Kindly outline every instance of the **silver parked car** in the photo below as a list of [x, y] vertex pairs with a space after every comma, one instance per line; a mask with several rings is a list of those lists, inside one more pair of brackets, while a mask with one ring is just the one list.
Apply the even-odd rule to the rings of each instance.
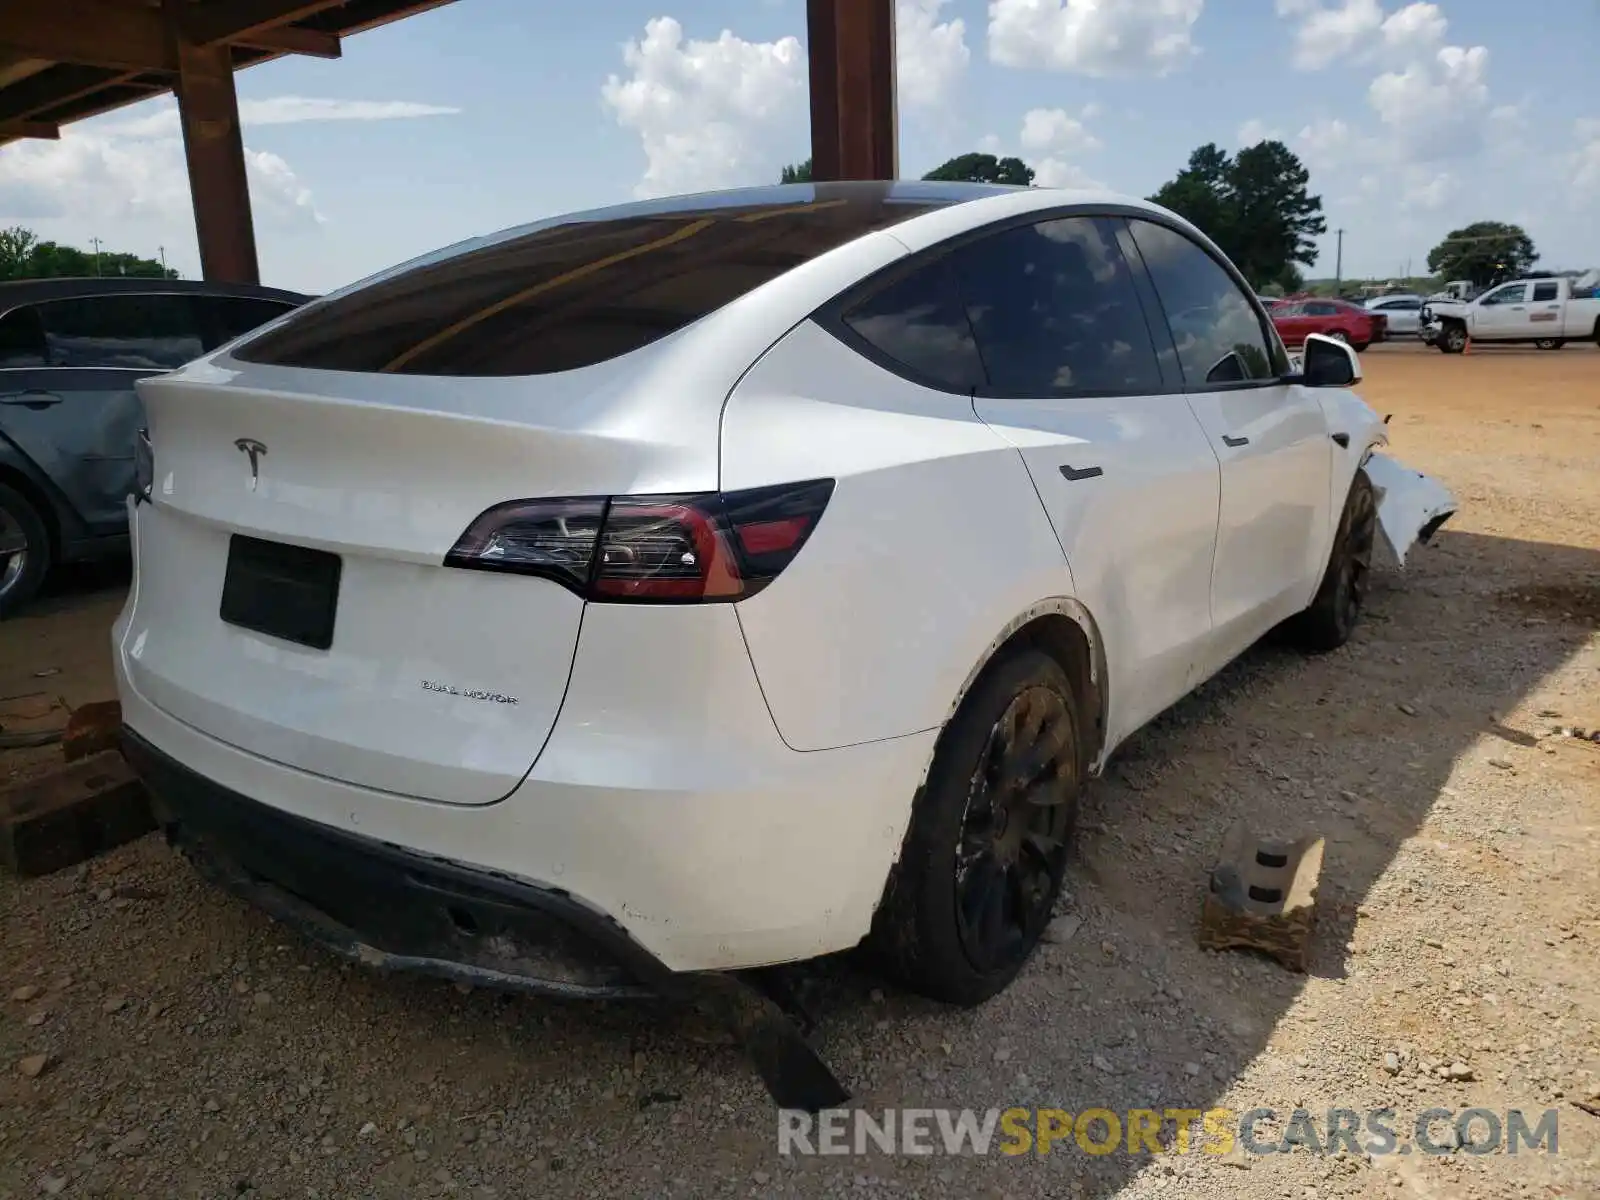
[[1390, 294], [1369, 299], [1364, 306], [1372, 311], [1380, 313], [1387, 318], [1387, 331], [1390, 336], [1417, 336], [1420, 328], [1420, 316], [1425, 298], [1414, 294]]
[[137, 431], [145, 424], [133, 381], [177, 367], [303, 304], [308, 296], [258, 286], [120, 277], [46, 279], [0, 283], [0, 618], [15, 612], [37, 589], [53, 563], [126, 555], [129, 541], [125, 500], [134, 486]]

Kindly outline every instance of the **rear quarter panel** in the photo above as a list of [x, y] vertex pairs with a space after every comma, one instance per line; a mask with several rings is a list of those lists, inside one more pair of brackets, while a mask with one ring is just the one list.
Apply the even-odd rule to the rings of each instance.
[[765, 698], [784, 740], [797, 750], [825, 749], [936, 728], [945, 721], [972, 670], [1012, 619], [1042, 601], [1074, 594], [1068, 566], [1018, 452], [978, 420], [967, 397], [921, 388], [861, 357], [809, 320], [796, 327], [753, 368], [730, 397], [723, 422], [721, 486], [728, 490], [820, 477], [836, 478], [835, 496], [797, 559], [771, 586], [736, 607]]

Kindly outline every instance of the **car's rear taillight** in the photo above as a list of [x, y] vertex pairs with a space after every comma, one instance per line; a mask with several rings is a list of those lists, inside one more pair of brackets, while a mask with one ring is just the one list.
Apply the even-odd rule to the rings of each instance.
[[816, 480], [729, 493], [512, 501], [481, 513], [444, 559], [447, 566], [546, 577], [593, 601], [691, 603], [742, 600], [763, 589], [795, 558], [825, 509], [833, 489], [833, 480]]

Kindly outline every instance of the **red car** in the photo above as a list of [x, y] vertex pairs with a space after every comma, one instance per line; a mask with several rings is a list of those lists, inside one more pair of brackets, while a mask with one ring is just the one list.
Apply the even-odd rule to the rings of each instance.
[[1384, 340], [1387, 329], [1387, 317], [1343, 300], [1320, 298], [1297, 298], [1281, 301], [1269, 309], [1269, 314], [1285, 344], [1291, 346], [1302, 344], [1309, 333], [1323, 334], [1348, 343], [1359, 351], [1364, 350], [1372, 343]]

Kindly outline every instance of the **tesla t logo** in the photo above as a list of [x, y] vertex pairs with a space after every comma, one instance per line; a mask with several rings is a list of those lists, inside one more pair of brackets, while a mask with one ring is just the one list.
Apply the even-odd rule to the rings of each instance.
[[251, 473], [251, 490], [255, 490], [259, 481], [259, 460], [267, 455], [268, 449], [266, 445], [254, 439], [246, 438], [236, 439], [234, 446], [248, 457]]

